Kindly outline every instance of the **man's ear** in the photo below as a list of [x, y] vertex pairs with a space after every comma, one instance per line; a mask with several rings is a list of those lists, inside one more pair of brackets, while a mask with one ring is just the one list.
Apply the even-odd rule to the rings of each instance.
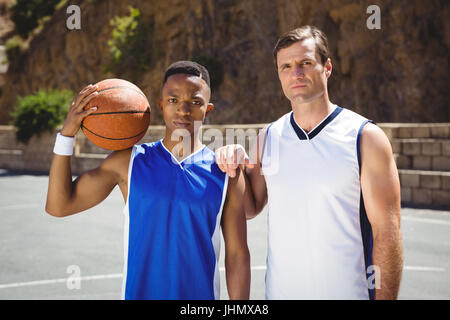
[[162, 99], [159, 99], [158, 101], [158, 105], [161, 111], [162, 111], [163, 107], [162, 103]]
[[209, 112], [213, 110], [214, 106], [212, 103], [208, 103], [207, 106], [206, 110], [205, 117], [209, 114]]
[[332, 65], [331, 60], [332, 59], [328, 58], [325, 64], [325, 71], [327, 79], [331, 76], [332, 70]]

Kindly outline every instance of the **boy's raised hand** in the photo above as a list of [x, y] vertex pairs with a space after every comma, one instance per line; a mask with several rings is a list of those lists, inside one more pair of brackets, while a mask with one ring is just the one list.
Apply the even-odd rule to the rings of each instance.
[[62, 129], [61, 134], [65, 136], [71, 137], [75, 136], [80, 128], [82, 120], [87, 116], [97, 110], [97, 107], [93, 107], [86, 110], [84, 110], [85, 106], [89, 103], [90, 100], [98, 95], [98, 91], [95, 91], [99, 88], [95, 85], [90, 84], [83, 89], [78, 95], [71, 105]]

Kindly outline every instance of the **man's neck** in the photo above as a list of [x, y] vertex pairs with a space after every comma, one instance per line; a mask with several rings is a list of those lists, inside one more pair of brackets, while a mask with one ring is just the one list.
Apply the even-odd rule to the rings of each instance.
[[294, 115], [295, 120], [300, 127], [307, 132], [309, 132], [314, 128], [325, 118], [330, 114], [333, 108], [333, 104], [329, 100], [327, 94], [320, 97], [309, 102], [299, 103], [291, 103], [292, 108]]

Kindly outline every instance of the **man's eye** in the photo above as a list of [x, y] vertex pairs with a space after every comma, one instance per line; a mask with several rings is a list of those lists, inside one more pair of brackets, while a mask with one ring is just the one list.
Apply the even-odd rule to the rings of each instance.
[[170, 103], [175, 103], [178, 101], [174, 98], [169, 98], [168, 101]]
[[313, 64], [309, 61], [305, 61], [301, 64], [308, 65], [310, 65]]
[[194, 101], [191, 103], [198, 106], [201, 105], [201, 102], [199, 101]]

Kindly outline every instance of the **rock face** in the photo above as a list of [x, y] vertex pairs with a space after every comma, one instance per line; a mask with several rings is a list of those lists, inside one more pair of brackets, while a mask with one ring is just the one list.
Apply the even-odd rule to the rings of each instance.
[[[0, 124], [6, 124], [16, 96], [29, 94], [41, 88], [70, 89], [78, 93], [86, 84], [113, 77], [121, 77], [134, 82], [147, 94], [152, 108], [152, 124], [162, 124], [162, 117], [157, 105], [164, 70], [171, 62], [199, 57], [209, 57], [219, 64], [222, 77], [213, 94], [212, 100], [217, 108], [209, 116], [208, 123], [256, 123], [271, 122], [290, 110], [290, 104], [283, 96], [272, 59], [272, 49], [279, 35], [296, 27], [306, 24], [316, 25], [328, 35], [332, 56], [333, 72], [329, 82], [330, 97], [333, 102], [358, 112], [378, 122], [450, 122], [448, 102], [450, 27], [450, 7], [447, 1], [432, 0], [428, 1], [394, 0], [378, 1], [323, 0], [319, 1], [295, 0], [166, 0], [104, 1], [78, 1], [81, 9], [81, 30], [67, 30], [66, 25], [66, 7], [59, 10], [31, 42], [28, 50], [15, 64], [10, 65], [0, 100]], [[109, 50], [107, 42], [111, 37], [112, 28], [109, 21], [115, 17], [127, 15], [129, 5], [139, 9], [143, 22], [153, 25], [146, 42], [157, 52], [149, 62], [150, 68], [145, 71], [128, 70], [120, 74], [104, 73], [103, 66], [108, 62]], [[371, 14], [366, 13], [367, 7], [373, 4], [379, 5], [381, 17], [381, 29], [368, 29], [366, 23]]]

